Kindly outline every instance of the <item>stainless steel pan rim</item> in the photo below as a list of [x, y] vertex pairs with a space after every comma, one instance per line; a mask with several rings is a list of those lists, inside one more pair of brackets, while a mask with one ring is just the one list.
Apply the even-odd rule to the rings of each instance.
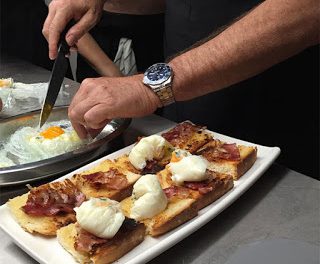
[[[118, 136], [129, 126], [131, 119], [114, 119], [108, 124], [100, 134], [95, 141], [89, 143], [76, 150], [57, 156], [51, 158], [29, 163], [4, 168], [0, 168], [0, 186], [5, 186], [25, 183], [49, 177], [70, 171], [93, 160], [105, 152], [106, 149], [109, 142]], [[25, 114], [0, 120], [0, 126], [2, 126], [2, 130], [5, 130], [5, 126], [9, 124], [18, 126], [23, 125], [29, 125], [36, 121], [38, 123], [40, 111], [35, 111], [30, 113]], [[50, 119], [48, 122], [54, 120], [60, 120], [63, 118], [67, 118], [67, 106], [63, 107], [57, 107], [53, 109]], [[21, 124], [19, 124], [19, 120], [21, 120]], [[60, 119], [56, 117], [62, 117]], [[0, 131], [0, 137], [1, 135], [1, 129]]]

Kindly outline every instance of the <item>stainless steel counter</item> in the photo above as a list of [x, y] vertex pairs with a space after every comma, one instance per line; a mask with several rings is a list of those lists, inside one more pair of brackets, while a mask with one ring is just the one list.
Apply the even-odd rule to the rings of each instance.
[[[173, 247], [154, 259], [149, 263], [213, 263], [220, 264], [225, 263], [232, 264], [236, 263], [240, 264], [263, 263], [269, 259], [269, 263], [276, 263], [271, 259], [276, 257], [275, 250], [282, 252], [282, 257], [287, 260], [293, 257], [297, 261], [308, 259], [307, 263], [319, 263], [319, 250], [320, 240], [320, 225], [319, 221], [320, 211], [319, 201], [320, 195], [320, 186], [319, 181], [274, 163], [267, 172], [243, 195], [227, 209], [203, 227]], [[140, 135], [148, 135], [165, 129], [175, 124], [171, 121], [152, 115], [147, 117], [134, 120], [127, 131], [116, 142], [114, 149], [118, 149], [130, 144]], [[21, 81], [29, 82], [45, 81], [48, 76], [48, 72], [42, 69], [20, 61], [12, 61], [8, 64], [1, 63], [0, 72], [0, 77], [14, 77]], [[37, 263], [13, 243], [12, 239], [0, 230], [0, 263]], [[268, 257], [263, 257], [259, 262], [246, 259], [238, 252], [251, 252], [245, 250], [255, 245], [265, 245], [264, 242], [279, 246], [271, 252], [265, 252], [268, 248], [264, 251]], [[1, 204], [5, 203], [7, 199], [27, 191], [26, 186], [15, 186], [0, 189]], [[68, 80], [72, 87], [77, 87], [77, 84]], [[47, 181], [35, 182], [33, 185], [38, 185]], [[290, 260], [292, 264], [297, 263]], [[258, 248], [255, 253], [259, 253]]]

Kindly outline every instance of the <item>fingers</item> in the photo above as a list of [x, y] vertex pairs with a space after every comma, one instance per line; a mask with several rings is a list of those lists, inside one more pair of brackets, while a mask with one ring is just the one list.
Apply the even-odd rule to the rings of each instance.
[[56, 11], [55, 9], [49, 9], [49, 12], [47, 17], [45, 21], [43, 26], [42, 33], [48, 42], [49, 38], [49, 28], [51, 24], [53, 18], [54, 18]]
[[[102, 104], [98, 104], [87, 110], [84, 116], [84, 120], [88, 127], [90, 127], [94, 129], [98, 129], [103, 127], [109, 122], [111, 118], [115, 118], [113, 111]], [[115, 110], [116, 112], [116, 109], [112, 109]]]
[[58, 11], [53, 18], [49, 27], [49, 36], [48, 40], [49, 46], [49, 58], [53, 60], [54, 59], [56, 58], [57, 54], [57, 49], [60, 37], [61, 32], [62, 32], [67, 24], [70, 20], [71, 18], [67, 13]]
[[67, 32], [66, 36], [66, 40], [69, 46], [74, 46], [80, 38], [94, 26], [97, 20], [97, 18], [92, 11], [88, 10], [90, 11], [86, 12], [84, 16]]
[[82, 0], [65, 1], [61, 0], [55, 0], [50, 3], [49, 8], [49, 12], [44, 24], [43, 29], [43, 33], [48, 42], [49, 46], [49, 55], [50, 59], [55, 59], [57, 55], [57, 47], [60, 37], [61, 31], [62, 33], [70, 19], [79, 20], [74, 26], [70, 28], [66, 35], [66, 40], [69, 46], [74, 46], [79, 39], [96, 24], [101, 14], [103, 7], [103, 1], [97, 0], [88, 1]]
[[81, 139], [86, 139], [88, 135], [88, 133], [85, 127], [77, 122], [73, 122], [71, 119], [71, 123], [76, 132]]
[[[95, 117], [90, 114], [90, 112], [96, 113], [96, 111], [99, 111], [99, 107], [95, 106], [91, 108], [90, 104], [84, 102], [69, 110], [69, 117], [73, 126], [80, 138], [85, 138], [89, 135], [93, 138], [95, 138], [101, 131], [110, 120], [108, 119], [103, 119], [101, 122], [100, 116], [103, 117], [101, 116], [103, 115], [99, 115], [99, 119], [93, 118]], [[91, 109], [95, 109], [93, 111], [89, 110]]]

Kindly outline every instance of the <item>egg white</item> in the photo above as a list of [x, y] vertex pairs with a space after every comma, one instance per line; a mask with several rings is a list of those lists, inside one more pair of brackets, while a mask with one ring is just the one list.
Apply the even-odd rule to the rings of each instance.
[[[72, 151], [87, 143], [86, 139], [82, 141], [72, 127], [70, 121], [66, 120], [59, 121], [46, 123], [40, 131], [38, 128], [30, 127], [25, 127], [21, 128], [11, 135], [8, 141], [4, 146], [3, 152], [3, 156], [10, 160], [11, 155], [15, 157], [14, 162], [20, 164], [24, 164], [49, 158]], [[41, 135], [41, 132], [53, 126], [59, 126], [65, 133], [51, 139], [46, 138]], [[13, 165], [7, 161], [3, 163], [11, 166]]]

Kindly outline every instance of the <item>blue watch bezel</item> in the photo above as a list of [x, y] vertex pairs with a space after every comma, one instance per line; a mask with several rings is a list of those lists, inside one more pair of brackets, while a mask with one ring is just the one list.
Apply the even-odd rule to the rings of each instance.
[[[152, 65], [145, 71], [144, 75], [143, 82], [148, 85], [160, 85], [168, 80], [172, 75], [172, 70], [170, 66], [168, 64], [164, 63], [157, 63]], [[148, 75], [149, 75], [151, 70], [161, 66], [166, 68], [163, 70], [167, 70], [167, 72], [162, 78], [155, 80], [151, 80]]]

